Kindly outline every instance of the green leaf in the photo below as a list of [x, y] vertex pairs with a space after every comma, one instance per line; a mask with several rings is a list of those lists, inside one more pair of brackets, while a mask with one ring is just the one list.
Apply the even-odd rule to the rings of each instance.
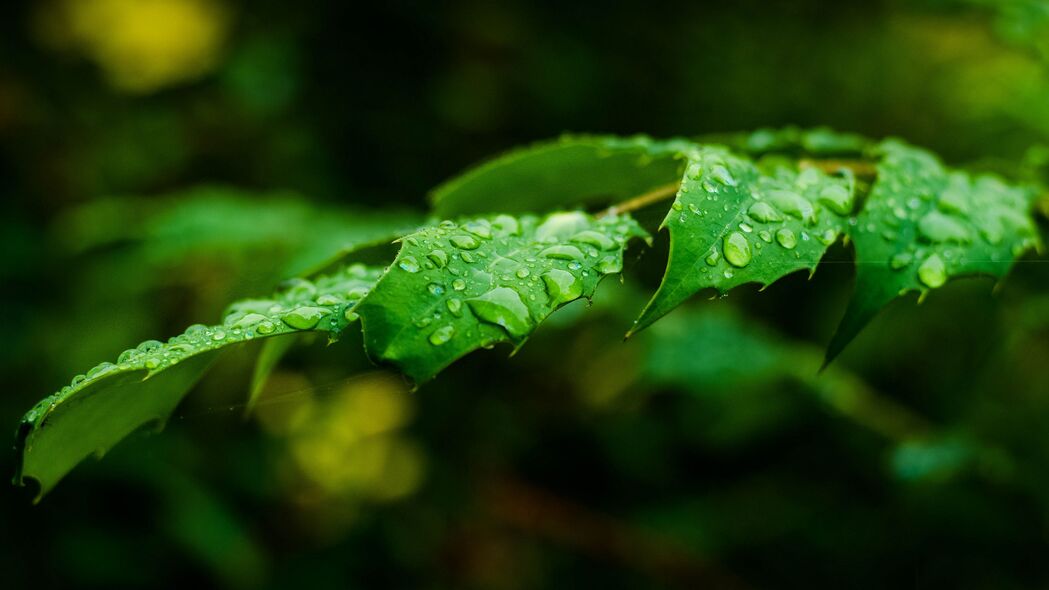
[[405, 237], [396, 261], [357, 308], [362, 318], [366, 348], [373, 357], [391, 362], [417, 381], [425, 381], [456, 359], [476, 349], [507, 340], [520, 347], [538, 324], [557, 308], [581, 297], [590, 297], [603, 276], [622, 271], [623, 251], [630, 238], [646, 235], [630, 217], [609, 215], [599, 219], [577, 212], [561, 212], [538, 218], [532, 215], [518, 218], [503, 215], [457, 223], [448, 221]]
[[364, 247], [389, 242], [421, 225], [422, 216], [412, 212], [356, 209], [330, 206], [319, 207], [292, 193], [256, 193], [220, 186], [201, 186], [147, 200], [139, 198], [113, 198], [96, 201], [75, 209], [62, 217], [56, 225], [56, 236], [73, 249], [85, 250], [125, 243], [136, 245], [134, 264], [161, 266], [203, 254], [209, 257], [266, 257], [266, 268], [271, 274], [288, 276], [302, 273], [322, 263], [330, 263], [334, 251], [341, 256]]
[[922, 299], [930, 291], [957, 277], [980, 275], [1002, 278], [1016, 259], [1028, 249], [1039, 244], [1035, 224], [1029, 213], [1035, 192], [1031, 189], [1009, 186], [996, 177], [987, 175], [975, 176], [947, 169], [931, 153], [890, 139], [881, 145], [877, 179], [862, 211], [848, 232], [855, 245], [857, 268], [855, 293], [827, 350], [827, 363], [833, 360], [878, 311], [897, 297], [916, 290]]
[[831, 177], [814, 168], [800, 170], [781, 166], [767, 173], [752, 162], [718, 147], [699, 147], [692, 152], [678, 194], [663, 224], [670, 231], [670, 250], [667, 268], [659, 289], [635, 323], [631, 333], [643, 329], [679, 305], [699, 290], [711, 287], [721, 293], [744, 283], [767, 285], [790, 273], [803, 269], [813, 271], [827, 248], [845, 228], [847, 216], [853, 207], [855, 191], [851, 177]]
[[291, 337], [304, 331], [325, 331], [333, 338], [357, 318], [354, 309], [380, 275], [380, 270], [354, 265], [315, 280], [295, 279], [287, 282], [282, 290], [271, 298], [244, 300], [231, 305], [222, 323], [214, 326], [195, 325], [166, 343], [150, 340], [122, 353], [116, 363], [99, 364], [32, 408], [22, 420], [15, 440], [21, 461], [15, 476], [15, 482], [23, 485], [26, 479], [37, 480], [41, 497], [82, 459], [93, 453], [101, 455], [126, 436], [145, 425], [164, 422], [182, 398], [223, 350], [233, 345], [253, 340], [287, 335]]
[[624, 200], [678, 180], [683, 162], [679, 155], [692, 148], [692, 143], [683, 139], [659, 141], [643, 136], [624, 138], [609, 136], [566, 136], [559, 139], [516, 150], [481, 165], [439, 186], [432, 193], [435, 213], [443, 218], [492, 213], [535, 213]]

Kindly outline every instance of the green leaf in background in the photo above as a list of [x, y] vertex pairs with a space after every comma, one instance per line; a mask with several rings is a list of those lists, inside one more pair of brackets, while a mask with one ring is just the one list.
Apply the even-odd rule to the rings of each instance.
[[622, 271], [624, 250], [629, 239], [646, 235], [631, 217], [610, 215], [598, 219], [578, 212], [561, 212], [542, 217], [526, 216], [517, 218], [503, 215], [457, 223], [448, 221], [405, 237], [398, 258], [357, 309], [362, 319], [366, 348], [373, 357], [391, 362], [416, 381], [425, 381], [456, 359], [476, 349], [507, 340], [520, 347], [538, 324], [557, 308], [578, 298], [591, 296], [600, 280], [606, 275]]
[[857, 274], [854, 294], [827, 351], [827, 362], [833, 360], [878, 311], [897, 297], [916, 290], [923, 296], [953, 278], [975, 275], [985, 275], [999, 279], [1005, 275], [1015, 260], [1029, 248], [1040, 245], [1035, 225], [1029, 211], [1035, 192], [1025, 188], [1009, 186], [996, 177], [988, 175], [975, 176], [945, 168], [931, 153], [891, 139], [881, 145], [877, 179], [863, 209], [848, 230], [855, 245]]
[[851, 176], [831, 177], [813, 167], [801, 171], [783, 166], [766, 173], [752, 162], [718, 147], [701, 147], [691, 152], [680, 190], [663, 224], [670, 231], [670, 251], [667, 269], [659, 289], [636, 322], [631, 332], [643, 329], [673, 309], [702, 288], [715, 288], [720, 294], [744, 283], [769, 284], [790, 273], [804, 269], [813, 271], [827, 248], [844, 230], [853, 207], [855, 188]]
[[76, 252], [124, 243], [135, 244], [139, 251], [133, 262], [154, 266], [183, 261], [193, 255], [205, 254], [210, 257], [265, 253], [269, 261], [267, 266], [274, 275], [294, 276], [331, 261], [334, 253], [345, 254], [364, 247], [389, 242], [419, 226], [423, 216], [409, 211], [356, 209], [331, 205], [317, 206], [297, 195], [285, 192], [259, 193], [219, 186], [200, 186], [150, 199], [114, 198], [95, 201], [66, 213], [56, 224], [56, 236]]
[[684, 163], [680, 156], [694, 145], [685, 139], [656, 140], [643, 136], [625, 138], [610, 136], [566, 136], [557, 140], [515, 150], [483, 164], [437, 187], [432, 194], [435, 214], [443, 218], [492, 213], [537, 213], [598, 203], [621, 201], [677, 181]]
[[164, 421], [223, 349], [252, 340], [316, 331], [327, 332], [333, 338], [357, 318], [354, 309], [379, 277], [380, 270], [353, 264], [338, 272], [314, 280], [292, 279], [273, 298], [244, 300], [231, 305], [221, 324], [213, 326], [195, 325], [166, 343], [150, 340], [122, 353], [116, 363], [104, 362], [76, 378], [57, 393], [41, 401], [26, 414], [19, 428], [16, 443], [22, 460], [14, 480], [20, 484], [31, 478], [39, 483], [41, 497], [82, 459], [93, 453], [101, 455], [126, 436], [145, 425]]

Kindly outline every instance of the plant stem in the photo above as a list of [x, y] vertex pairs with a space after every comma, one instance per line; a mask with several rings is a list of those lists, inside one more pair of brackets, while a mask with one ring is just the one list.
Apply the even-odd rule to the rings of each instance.
[[641, 195], [629, 199], [612, 206], [597, 215], [601, 217], [635, 211], [664, 200], [674, 197], [679, 189], [680, 183], [676, 181], [668, 184], [657, 187]]
[[841, 160], [829, 159], [825, 160], [807, 159], [802, 159], [797, 162], [800, 169], [810, 168], [816, 168], [826, 173], [832, 174], [845, 170], [850, 170], [858, 177], [869, 179], [874, 179], [877, 175], [877, 169], [875, 164], [871, 162], [863, 160]]

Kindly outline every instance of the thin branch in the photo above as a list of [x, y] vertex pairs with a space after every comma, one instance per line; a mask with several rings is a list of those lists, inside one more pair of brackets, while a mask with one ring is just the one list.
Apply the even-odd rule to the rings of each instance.
[[841, 160], [829, 159], [825, 160], [807, 159], [802, 159], [798, 161], [799, 168], [803, 169], [808, 168], [815, 168], [827, 173], [833, 174], [845, 170], [849, 170], [858, 177], [869, 179], [875, 178], [877, 174], [877, 169], [875, 164], [869, 161], [861, 160]]
[[598, 217], [602, 217], [635, 211], [661, 201], [666, 200], [675, 196], [680, 186], [680, 182], [674, 182], [654, 188], [650, 191], [614, 205], [598, 215]]

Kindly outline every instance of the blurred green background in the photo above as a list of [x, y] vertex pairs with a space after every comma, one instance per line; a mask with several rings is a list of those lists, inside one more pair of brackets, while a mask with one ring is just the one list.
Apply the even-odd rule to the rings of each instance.
[[[241, 419], [253, 359], [248, 349], [229, 356], [184, 403], [160, 436], [134, 435], [101, 461], [84, 463], [36, 507], [22, 489], [0, 490], [0, 573], [3, 587], [432, 588], [1049, 588], [1049, 264], [1029, 254], [992, 296], [990, 281], [961, 281], [934, 292], [919, 309], [910, 298], [884, 312], [830, 370], [816, 377], [822, 353], [850, 291], [850, 255], [839, 246], [811, 281], [796, 274], [763, 292], [743, 288], [724, 301], [695, 300], [634, 340], [620, 338], [662, 271], [659, 247], [628, 265], [626, 285], [607, 283], [588, 314], [576, 305], [558, 313], [513, 360], [504, 348], [471, 355], [416, 392], [364, 358], [357, 335], [329, 347], [304, 341], [275, 372], [255, 416]], [[44, 0], [0, 2], [0, 261], [5, 337], [0, 353], [0, 425], [13, 429], [23, 411], [85, 369], [146, 338], [172, 335], [191, 323], [213, 321], [232, 298], [259, 293], [339, 249], [339, 232], [375, 218], [415, 220], [425, 214], [427, 190], [480, 158], [568, 131], [689, 135], [787, 125], [825, 125], [878, 137], [898, 134], [955, 164], [1046, 181], [1049, 164], [1049, 4], [1043, 0], [887, 2], [540, 2], [362, 3], [194, 0]], [[0, 454], [0, 472], [13, 472], [13, 453]]]

